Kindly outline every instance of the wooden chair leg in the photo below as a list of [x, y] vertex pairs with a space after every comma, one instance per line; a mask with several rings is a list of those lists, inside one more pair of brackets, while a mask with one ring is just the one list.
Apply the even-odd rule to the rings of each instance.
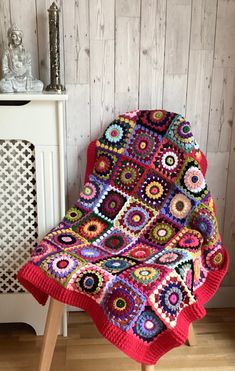
[[42, 346], [40, 358], [38, 371], [49, 371], [50, 369], [57, 337], [60, 324], [61, 324], [62, 316], [64, 308], [64, 304], [55, 300], [51, 298], [50, 301], [44, 333]]
[[189, 346], [193, 346], [197, 344], [196, 338], [193, 326], [191, 323], [189, 327], [188, 340], [188, 344]]
[[156, 366], [152, 365], [148, 365], [142, 364], [141, 367], [141, 371], [154, 371], [154, 367]]

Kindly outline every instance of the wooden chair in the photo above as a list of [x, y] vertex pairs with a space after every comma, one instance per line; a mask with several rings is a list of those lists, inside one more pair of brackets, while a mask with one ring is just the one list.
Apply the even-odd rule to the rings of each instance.
[[[64, 303], [63, 303], [51, 298], [47, 316], [41, 352], [38, 371], [49, 371], [50, 369], [57, 337], [58, 332], [61, 322], [64, 309]], [[188, 344], [191, 346], [196, 345], [196, 339], [193, 327], [191, 324], [189, 328], [188, 340]], [[147, 365], [141, 364], [141, 371], [154, 371], [154, 365]]]

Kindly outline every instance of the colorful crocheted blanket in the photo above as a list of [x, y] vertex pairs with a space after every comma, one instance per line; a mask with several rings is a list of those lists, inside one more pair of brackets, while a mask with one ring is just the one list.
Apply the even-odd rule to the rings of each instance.
[[205, 180], [206, 160], [194, 139], [190, 125], [181, 115], [163, 110], [139, 110], [120, 115], [110, 124], [96, 143], [96, 158], [93, 170], [76, 203], [66, 214], [61, 223], [50, 231], [33, 251], [30, 259], [20, 270], [18, 278], [22, 285], [31, 292], [40, 303], [45, 304], [48, 295], [62, 302], [82, 308], [90, 314], [100, 332], [115, 345], [135, 360], [147, 364], [154, 364], [161, 356], [172, 348], [184, 343], [187, 338], [189, 323], [206, 315], [203, 304], [209, 300], [216, 291], [228, 268], [228, 254], [222, 245], [217, 225], [213, 200]]

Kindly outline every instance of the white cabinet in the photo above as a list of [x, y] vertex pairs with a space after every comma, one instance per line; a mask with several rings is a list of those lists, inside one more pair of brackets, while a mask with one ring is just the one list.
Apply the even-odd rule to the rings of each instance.
[[63, 108], [64, 102], [68, 96], [64, 94], [57, 94], [43, 93], [41, 94], [0, 94], [0, 322], [24, 322], [30, 324], [35, 330], [38, 335], [43, 333], [47, 307], [40, 306], [33, 297], [25, 291], [15, 278], [17, 272], [20, 267], [28, 258], [32, 249], [47, 232], [60, 221], [65, 212], [64, 169], [64, 149], [63, 142], [64, 112]]

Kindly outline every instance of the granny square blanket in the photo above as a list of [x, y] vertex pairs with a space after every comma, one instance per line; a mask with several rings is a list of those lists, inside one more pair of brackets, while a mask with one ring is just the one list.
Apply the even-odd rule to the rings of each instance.
[[190, 125], [181, 115], [163, 110], [137, 110], [120, 115], [108, 126], [101, 137], [96, 141], [94, 166], [76, 204], [68, 210], [63, 220], [45, 236], [33, 251], [29, 261], [19, 271], [18, 278], [22, 285], [31, 292], [40, 303], [44, 304], [49, 296], [68, 304], [83, 308], [93, 319], [98, 329], [106, 338], [136, 361], [146, 364], [154, 364], [164, 353], [181, 344], [187, 339], [189, 323], [206, 315], [203, 305], [213, 296], [228, 268], [228, 254], [221, 242], [216, 219], [214, 203], [204, 177], [207, 165], [205, 156], [199, 148], [193, 136]]

